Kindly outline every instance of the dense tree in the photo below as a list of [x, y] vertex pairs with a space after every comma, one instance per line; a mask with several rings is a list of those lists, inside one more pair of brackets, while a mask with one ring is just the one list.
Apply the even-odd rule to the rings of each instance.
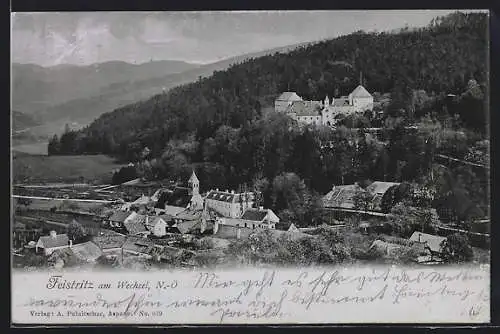
[[67, 230], [67, 232], [68, 238], [74, 242], [76, 241], [76, 242], [80, 241], [86, 236], [86, 232], [84, 228], [80, 223], [75, 220], [74, 220], [68, 225]]
[[373, 194], [372, 194], [367, 190], [361, 188], [356, 191], [356, 192], [353, 197], [354, 207], [354, 208], [358, 210], [367, 211], [371, 209], [371, 205], [373, 201]]
[[429, 208], [420, 208], [407, 205], [402, 203], [398, 203], [392, 208], [388, 218], [388, 222], [391, 226], [393, 231], [398, 235], [406, 238], [410, 236], [413, 232], [417, 230], [421, 232], [434, 232], [434, 228], [439, 222], [439, 217], [435, 209]]
[[445, 259], [449, 262], [456, 263], [466, 262], [472, 260], [473, 256], [473, 251], [467, 238], [465, 235], [458, 233], [453, 234], [449, 235], [442, 246], [443, 248], [443, 255]]
[[112, 181], [113, 184], [120, 184], [134, 179], [138, 177], [137, 172], [135, 166], [131, 165], [120, 168], [116, 173], [113, 174]]

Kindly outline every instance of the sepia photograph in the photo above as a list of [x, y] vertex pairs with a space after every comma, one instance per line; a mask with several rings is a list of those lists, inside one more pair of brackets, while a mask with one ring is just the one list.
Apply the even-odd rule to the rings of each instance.
[[485, 10], [417, 10], [309, 11], [76, 12], [11, 12], [11, 213], [12, 323], [19, 324], [59, 324], [286, 323], [489, 322], [490, 283], [489, 13]]

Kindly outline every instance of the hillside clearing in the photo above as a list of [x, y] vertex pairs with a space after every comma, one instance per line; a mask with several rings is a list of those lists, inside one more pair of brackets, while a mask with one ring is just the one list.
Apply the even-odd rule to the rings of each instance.
[[117, 164], [113, 158], [103, 155], [56, 156], [24, 155], [13, 156], [12, 167], [13, 183], [22, 183], [73, 182], [86, 182], [109, 183], [114, 170], [123, 166], [123, 164]]

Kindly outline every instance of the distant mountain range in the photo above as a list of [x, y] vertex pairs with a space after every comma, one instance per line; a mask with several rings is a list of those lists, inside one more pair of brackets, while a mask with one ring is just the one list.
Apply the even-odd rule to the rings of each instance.
[[43, 67], [32, 64], [23, 64], [13, 63], [12, 68], [12, 97], [13, 109], [29, 114], [36, 113], [59, 104], [73, 100], [99, 94], [102, 89], [112, 84], [129, 81], [145, 80], [151, 78], [174, 73], [177, 73], [200, 66], [180, 61], [154, 61], [138, 65], [116, 61], [102, 63], [85, 66], [67, 65], [62, 65], [51, 67]]
[[13, 110], [12, 113], [12, 129], [14, 132], [18, 131], [22, 131], [31, 127], [37, 126], [41, 124], [32, 116], [15, 110]]
[[[46, 68], [31, 64], [12, 64], [12, 105], [14, 110], [20, 110], [24, 113], [34, 115], [44, 123], [58, 123], [57, 131], [63, 128], [60, 122], [77, 123], [82, 127], [102, 114], [116, 109], [148, 98], [176, 86], [195, 81], [201, 77], [208, 77], [215, 71], [225, 70], [230, 66], [247, 60], [269, 54], [287, 52], [308, 43], [302, 43], [229, 58], [218, 62], [204, 65], [192, 64], [180, 61], [155, 61], [138, 65], [117, 61], [103, 63], [86, 66], [62, 65]], [[54, 127], [46, 127], [49, 131]]]

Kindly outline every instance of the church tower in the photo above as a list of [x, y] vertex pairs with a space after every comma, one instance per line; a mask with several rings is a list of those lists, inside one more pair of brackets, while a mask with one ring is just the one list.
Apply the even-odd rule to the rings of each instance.
[[204, 205], [204, 201], [200, 193], [199, 192], [199, 181], [194, 171], [194, 169], [188, 182], [192, 189], [192, 195], [189, 208], [192, 210], [202, 210]]
[[194, 171], [193, 169], [192, 175], [188, 181], [188, 184], [191, 186], [192, 190], [192, 196], [199, 195], [199, 180], [196, 175]]
[[328, 95], [325, 97], [324, 104], [324, 106], [327, 107], [330, 105], [330, 101]]

